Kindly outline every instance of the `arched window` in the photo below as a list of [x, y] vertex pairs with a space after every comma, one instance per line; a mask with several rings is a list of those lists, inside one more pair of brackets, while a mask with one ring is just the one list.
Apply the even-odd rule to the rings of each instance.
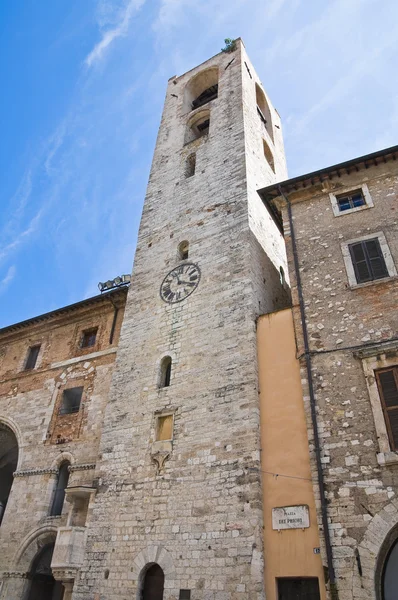
[[62, 514], [62, 512], [65, 496], [65, 489], [67, 488], [69, 479], [69, 468], [70, 464], [68, 461], [64, 461], [60, 465], [55, 489], [51, 508], [50, 512], [50, 516], [58, 516]]
[[383, 600], [396, 600], [398, 587], [398, 539], [393, 544], [388, 554], [384, 564], [382, 579], [382, 596]]
[[185, 167], [185, 175], [187, 178], [191, 177], [195, 174], [196, 162], [196, 155], [197, 154], [193, 153], [187, 157]]
[[18, 456], [18, 445], [16, 437], [12, 430], [8, 427], [6, 425], [0, 424], [0, 523], [1, 523], [11, 490], [13, 482], [13, 473], [17, 470]]
[[256, 96], [257, 110], [259, 117], [264, 124], [266, 129], [272, 140], [274, 140], [273, 133], [273, 126], [269, 106], [264, 93], [258, 84], [255, 84]]
[[39, 550], [32, 563], [28, 577], [31, 582], [28, 595], [26, 600], [62, 600], [64, 592], [62, 584], [54, 579], [51, 568], [51, 562], [54, 549], [54, 543], [47, 544]]
[[183, 240], [178, 246], [178, 257], [180, 260], [184, 260], [188, 259], [189, 253], [189, 243], [187, 240]]
[[263, 147], [264, 155], [269, 165], [274, 173], [275, 173], [275, 171], [274, 158], [270, 148], [269, 147], [265, 140], [263, 138]]
[[168, 387], [170, 386], [171, 374], [172, 360], [170, 356], [167, 356], [162, 359], [161, 363], [160, 372], [159, 387], [161, 388]]
[[200, 107], [217, 98], [218, 94], [218, 67], [214, 67], [201, 72], [192, 78], [187, 84], [184, 91], [184, 95], [183, 108], [184, 112], [189, 112]]
[[141, 594], [140, 600], [163, 600], [164, 584], [164, 572], [158, 564], [154, 563], [146, 570], [142, 583]]
[[185, 145], [204, 136], [208, 135], [209, 131], [210, 123], [210, 110], [204, 110], [196, 114], [193, 119], [188, 122], [185, 135]]

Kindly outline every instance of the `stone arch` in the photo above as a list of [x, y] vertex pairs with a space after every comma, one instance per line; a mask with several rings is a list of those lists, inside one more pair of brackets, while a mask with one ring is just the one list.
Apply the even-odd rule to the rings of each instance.
[[381, 582], [383, 565], [388, 553], [388, 550], [391, 545], [398, 537], [398, 498], [387, 505], [378, 513], [371, 520], [361, 541], [358, 545], [358, 560], [360, 564], [362, 572], [362, 576], [359, 575], [358, 568], [353, 557], [353, 569], [352, 596], [353, 600], [381, 600]]
[[218, 94], [218, 81], [219, 77], [218, 72], [218, 67], [214, 66], [204, 70], [193, 76], [187, 83], [184, 90], [183, 112], [186, 113], [199, 107], [216, 98]]
[[22, 460], [22, 450], [23, 446], [22, 441], [22, 434], [20, 428], [14, 420], [10, 418], [0, 414], [0, 426], [3, 425], [9, 428], [15, 436], [17, 441], [18, 447], [18, 458], [16, 470], [18, 470], [21, 468]]
[[57, 532], [57, 526], [46, 525], [36, 529], [31, 532], [25, 537], [15, 555], [13, 561], [14, 568], [13, 570], [26, 573], [28, 572], [33, 561], [39, 551], [46, 545], [55, 543]]
[[58, 470], [61, 464], [65, 462], [69, 462], [71, 466], [72, 465], [76, 462], [73, 456], [70, 452], [61, 452], [54, 460], [51, 465], [51, 469], [55, 469]]
[[210, 110], [206, 108], [197, 112], [189, 119], [187, 123], [185, 132], [184, 145], [188, 144], [193, 141], [206, 136], [209, 134], [210, 126]]
[[272, 118], [270, 109], [268, 101], [264, 92], [258, 83], [256, 82], [255, 87], [257, 110], [259, 113], [260, 117], [264, 124], [265, 128], [269, 135], [272, 141], [274, 141], [273, 128]]
[[164, 590], [174, 588], [175, 570], [174, 563], [171, 555], [164, 546], [160, 545], [147, 546], [148, 547], [140, 552], [134, 559], [132, 569], [132, 577], [137, 586], [137, 600], [140, 600], [141, 588], [146, 572], [150, 566], [157, 564], [163, 570], [164, 576]]
[[0, 421], [0, 523], [2, 522], [11, 492], [14, 479], [14, 474], [17, 469], [19, 453], [19, 447], [17, 438], [13, 430], [7, 425]]

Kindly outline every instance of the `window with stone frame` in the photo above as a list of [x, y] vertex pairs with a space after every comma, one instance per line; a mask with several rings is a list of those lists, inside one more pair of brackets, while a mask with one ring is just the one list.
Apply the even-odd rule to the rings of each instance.
[[345, 191], [337, 194], [332, 192], [329, 195], [332, 205], [334, 216], [340, 216], [370, 208], [374, 206], [367, 184], [365, 183], [357, 188], [352, 189], [348, 189]]
[[375, 371], [375, 374], [381, 402], [391, 450], [396, 451], [398, 450], [398, 366], [394, 366], [389, 368]]
[[362, 285], [373, 283], [384, 280], [390, 277], [397, 276], [397, 272], [394, 263], [386, 238], [383, 232], [377, 232], [346, 241], [341, 243], [341, 247], [344, 261], [347, 272], [349, 284], [352, 288]]
[[81, 401], [83, 393], [83, 387], [73, 387], [75, 388], [64, 389], [62, 396], [62, 400], [59, 412], [60, 415], [64, 415], [71, 414], [79, 412], [80, 408]]
[[169, 441], [173, 439], [173, 435], [174, 415], [172, 414], [165, 415], [161, 415], [157, 416], [156, 431], [156, 441]]
[[98, 329], [98, 327], [94, 327], [83, 331], [82, 334], [80, 343], [80, 347], [83, 348], [87, 348], [95, 346]]
[[31, 370], [35, 368], [40, 350], [41, 346], [38, 344], [29, 348], [25, 364], [24, 370]]

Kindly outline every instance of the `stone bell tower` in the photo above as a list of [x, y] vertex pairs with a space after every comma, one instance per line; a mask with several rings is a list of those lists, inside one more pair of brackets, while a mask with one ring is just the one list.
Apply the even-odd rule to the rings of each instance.
[[286, 270], [283, 238], [258, 196], [257, 189], [287, 177], [280, 119], [268, 99], [239, 39], [231, 52], [223, 52], [181, 76], [170, 78], [142, 216], [135, 260], [108, 405], [105, 412], [99, 461], [97, 465], [98, 491], [91, 505], [84, 564], [74, 588], [73, 600], [190, 599], [263, 599], [262, 513], [259, 416], [256, 346], [256, 321], [257, 315], [283, 307], [289, 302], [283, 275]]

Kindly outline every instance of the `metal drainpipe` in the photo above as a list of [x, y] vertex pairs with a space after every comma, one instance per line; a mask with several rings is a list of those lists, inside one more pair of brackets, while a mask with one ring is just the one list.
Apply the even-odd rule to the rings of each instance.
[[109, 340], [109, 344], [113, 344], [114, 335], [119, 308], [116, 306], [111, 297], [107, 298], [109, 299], [114, 309], [114, 314], [111, 329]]
[[327, 560], [329, 578], [331, 595], [332, 600], [338, 600], [338, 591], [336, 585], [335, 574], [333, 562], [333, 555], [328, 524], [327, 505], [325, 493], [325, 487], [321, 460], [321, 456], [318, 427], [316, 413], [316, 407], [312, 373], [311, 356], [309, 349], [308, 334], [303, 296], [296, 241], [293, 220], [291, 203], [287, 197], [283, 193], [281, 186], [278, 186], [279, 192], [287, 204], [289, 224], [290, 228], [296, 278], [303, 335], [305, 360], [310, 400], [311, 417], [313, 430], [318, 482], [321, 504], [321, 510]]

